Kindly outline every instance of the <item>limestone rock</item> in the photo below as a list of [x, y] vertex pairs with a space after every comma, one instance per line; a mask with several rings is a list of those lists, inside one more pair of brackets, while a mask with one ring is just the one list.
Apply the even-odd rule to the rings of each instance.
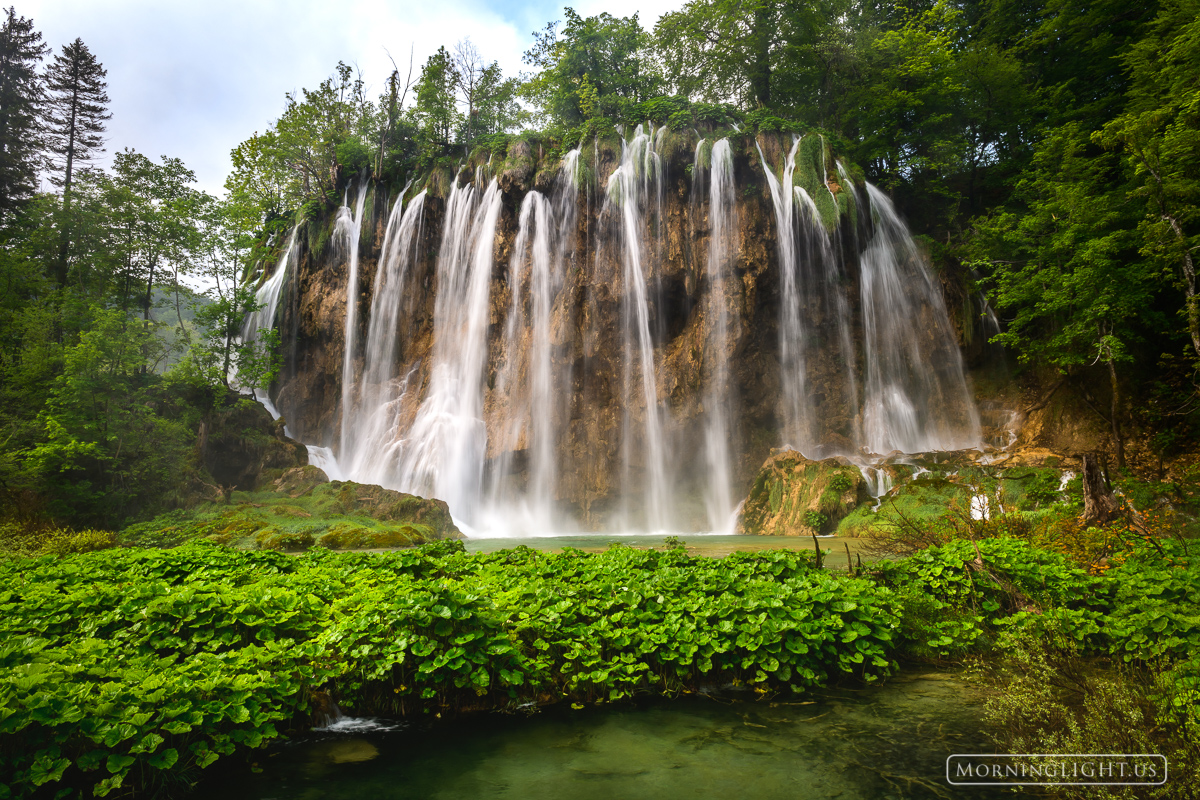
[[351, 482], [334, 481], [317, 485], [311, 492], [316, 499], [324, 495], [337, 498], [342, 514], [361, 514], [381, 521], [418, 523], [431, 527], [435, 539], [459, 539], [464, 538], [452, 520], [447, 503], [441, 500], [428, 499], [378, 486]]
[[838, 522], [866, 498], [865, 482], [857, 467], [841, 457], [812, 461], [792, 449], [773, 453], [762, 466], [738, 518], [737, 533], [764, 535], [805, 535], [829, 533], [835, 529]]
[[281, 477], [274, 481], [273, 485], [276, 491], [285, 493], [294, 498], [299, 497], [312, 491], [316, 486], [329, 482], [329, 478], [324, 471], [315, 466], [307, 465], [300, 467], [296, 467], [286, 470]]
[[264, 483], [264, 472], [290, 469], [308, 464], [307, 447], [285, 435], [283, 420], [274, 420], [262, 405], [250, 399], [231, 396], [229, 405], [213, 410], [202, 422], [198, 434], [197, 449], [201, 462], [219, 486], [232, 490], [255, 491]]

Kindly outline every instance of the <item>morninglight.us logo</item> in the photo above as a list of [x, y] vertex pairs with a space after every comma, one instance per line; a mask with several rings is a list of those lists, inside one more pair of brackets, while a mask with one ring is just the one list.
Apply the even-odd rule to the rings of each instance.
[[1166, 757], [1156, 754], [955, 754], [947, 757], [946, 776], [948, 784], [958, 786], [1097, 786], [1103, 785], [1154, 786], [1166, 784], [1168, 774]]

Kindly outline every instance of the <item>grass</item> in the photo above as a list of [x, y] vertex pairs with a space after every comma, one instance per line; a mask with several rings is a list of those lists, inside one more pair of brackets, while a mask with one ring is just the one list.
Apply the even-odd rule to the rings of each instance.
[[360, 549], [408, 547], [440, 538], [430, 524], [400, 519], [380, 519], [379, 514], [362, 509], [357, 502], [357, 484], [333, 482], [318, 485], [309, 493], [296, 497], [274, 492], [234, 492], [229, 505], [209, 502], [190, 509], [173, 511], [146, 522], [129, 526], [119, 534], [124, 545], [160, 547], [173, 546], [195, 539], [204, 539], [239, 548], [290, 550], [303, 550], [318, 544], [331, 549]]

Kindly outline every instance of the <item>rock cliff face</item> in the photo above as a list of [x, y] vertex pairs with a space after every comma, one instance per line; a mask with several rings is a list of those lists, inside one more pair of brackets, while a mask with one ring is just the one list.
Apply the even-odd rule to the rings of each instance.
[[[862, 255], [873, 223], [866, 199], [834, 168], [824, 169], [822, 189], [841, 207], [841, 225], [821, 241], [836, 272], [798, 271], [804, 340], [784, 346], [780, 319], [787, 289], [780, 266], [780, 203], [762, 166], [764, 158], [778, 177], [789, 157], [790, 137], [732, 138], [732, 269], [718, 285], [711, 270], [713, 210], [704, 183], [712, 174], [694, 136], [660, 132], [645, 163], [643, 223], [633, 243], [622, 219], [622, 200], [605, 194], [615, 171], [630, 168], [618, 139], [585, 145], [578, 155], [580, 182], [554, 246], [561, 256], [560, 281], [549, 316], [549, 358], [555, 402], [548, 408], [524, 409], [525, 423], [513, 428], [514, 389], [536, 384], [530, 353], [538, 346], [533, 334], [512, 328], [514, 299], [527, 318], [535, 318], [529, 278], [515, 279], [532, 249], [519, 250], [523, 206], [533, 190], [548, 198], [560, 191], [562, 156], [528, 140], [511, 142], [503, 159], [476, 156], [457, 176], [431, 175], [403, 293], [398, 296], [388, 392], [389, 433], [366, 446], [387, 451], [410, 431], [433, 378], [436, 336], [468, 336], [467, 330], [438, 331], [439, 261], [455, 243], [447, 239], [449, 187], [474, 181], [480, 193], [494, 177], [501, 202], [490, 249], [481, 409], [486, 435], [481, 493], [528, 492], [535, 472], [537, 415], [549, 416], [553, 431], [550, 497], [562, 526], [601, 529], [644, 519], [648, 495], [641, 489], [654, 479], [651, 447], [644, 442], [648, 414], [660, 422], [674, 529], [705, 529], [711, 465], [705, 435], [713, 409], [712, 377], [718, 358], [728, 371], [728, 461], [735, 498], [744, 497], [771, 448], [791, 444], [787, 436], [807, 436], [821, 458], [861, 446], [871, 371], [864, 330]], [[275, 320], [284, 342], [284, 368], [271, 394], [296, 439], [340, 451], [344, 413], [355, 426], [363, 408], [343, 409], [343, 368], [349, 255], [331, 244], [331, 215], [306, 222], [296, 238], [295, 272], [284, 285]], [[363, 207], [357, 266], [357, 346], [349, 359], [357, 391], [366, 391], [365, 348], [391, 208], [398, 198], [385, 187], [372, 184]], [[918, 302], [907, 321], [917, 342], [902, 358], [958, 361], [958, 352], [942, 353], [946, 316], [938, 303]], [[646, 402], [635, 331], [638, 320], [630, 298], [645, 289], [645, 325], [653, 350], [653, 389], [658, 406]], [[787, 359], [803, 361], [802, 391], [808, 433], [789, 431]], [[644, 285], [637, 286], [628, 261], [631, 246], [639, 253]], [[935, 402], [964, 406], [946, 411], [968, 419], [970, 399]], [[725, 342], [714, 342], [715, 318], [723, 307]], [[816, 251], [796, 256], [796, 264], [818, 263]], [[911, 363], [908, 370], [939, 369], [941, 364]]]

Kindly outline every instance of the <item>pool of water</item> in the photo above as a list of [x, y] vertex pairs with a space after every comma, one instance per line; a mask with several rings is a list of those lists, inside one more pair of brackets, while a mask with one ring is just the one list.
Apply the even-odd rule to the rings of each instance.
[[[465, 548], [471, 552], [493, 552], [523, 545], [537, 550], [554, 551], [567, 547], [590, 551], [602, 550], [615, 543], [639, 547], [662, 548], [666, 546], [666, 537], [662, 534], [589, 533], [515, 537], [497, 537], [475, 536], [464, 539]], [[775, 549], [814, 550], [813, 537], [795, 537], [707, 534], [681, 534], [676, 537], [683, 542], [690, 553], [718, 557], [737, 551], [751, 551]], [[821, 549], [827, 551], [826, 564], [832, 568], [845, 568], [847, 547], [854, 559], [870, 560], [869, 554], [861, 551], [866, 540], [852, 538], [828, 536], [817, 538]]]
[[878, 686], [856, 689], [843, 688], [801, 698], [777, 697], [773, 701], [727, 695], [684, 698], [588, 709], [550, 708], [527, 717], [489, 715], [380, 728], [356, 720], [338, 730], [315, 732], [263, 755], [258, 774], [235, 770], [200, 785], [200, 795], [233, 800], [393, 800], [412, 798], [460, 798], [542, 800], [596, 800], [702, 798], [885, 800], [891, 798], [1008, 797], [997, 790], [955, 789], [945, 782], [945, 759], [952, 753], [994, 752], [981, 726], [979, 701], [969, 685], [954, 673], [907, 673]]

